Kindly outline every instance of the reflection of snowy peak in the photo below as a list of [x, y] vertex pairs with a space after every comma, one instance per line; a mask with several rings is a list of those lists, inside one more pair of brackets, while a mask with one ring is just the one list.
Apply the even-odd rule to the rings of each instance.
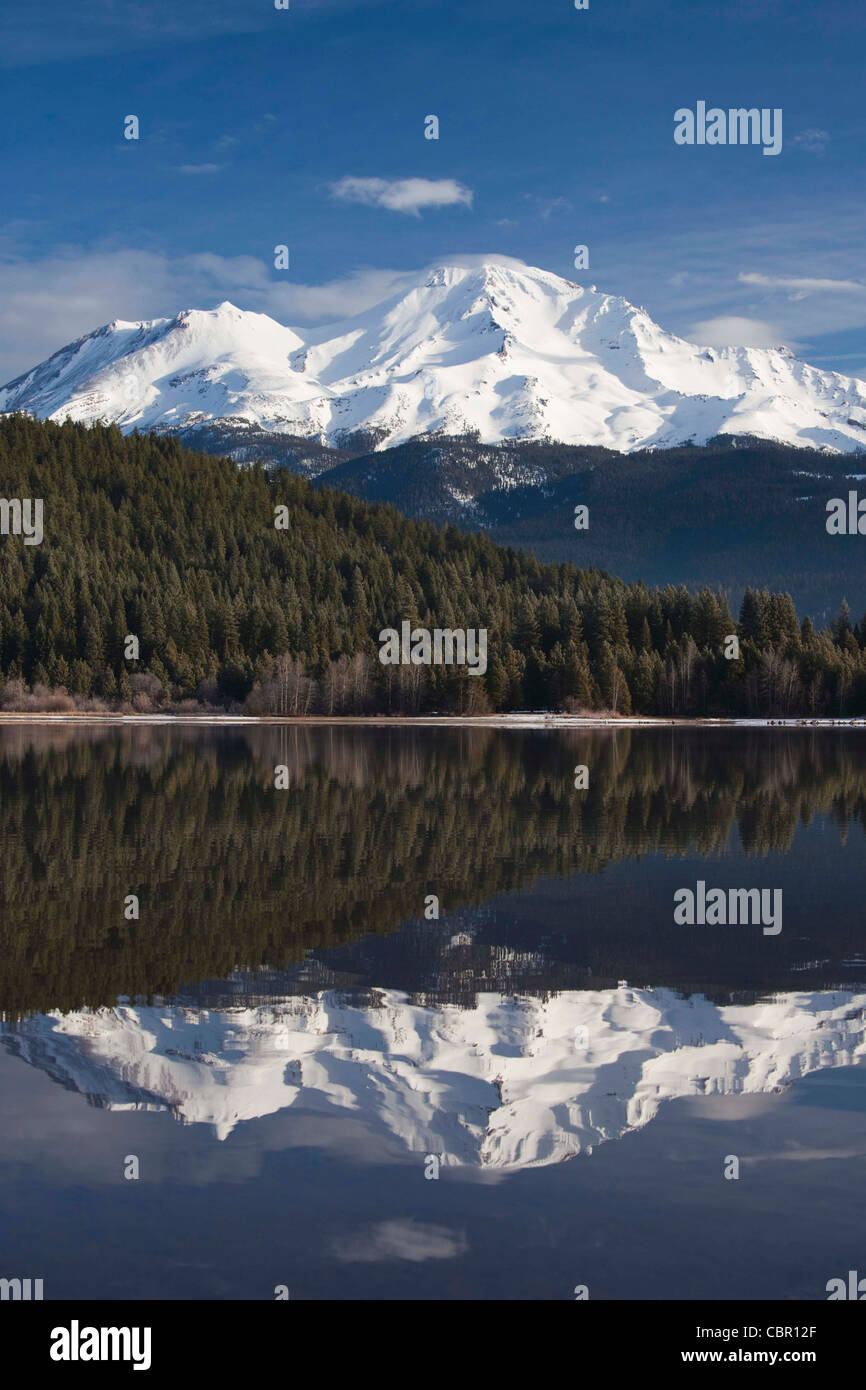
[[0, 1036], [14, 1053], [107, 1108], [168, 1108], [184, 1123], [207, 1123], [223, 1139], [239, 1124], [294, 1105], [349, 1112], [384, 1128], [408, 1150], [440, 1154], [445, 1162], [503, 1168], [542, 1165], [565, 1159], [648, 1123], [664, 1100], [699, 1094], [763, 1093], [779, 1088], [816, 1069], [853, 1064], [866, 1056], [866, 996], [841, 992], [784, 994], [754, 1005], [718, 1007], [700, 996], [685, 999], [668, 990], [620, 990], [563, 993], [545, 1000], [482, 995], [474, 1009], [420, 1007], [394, 992], [376, 990], [372, 1006], [352, 1008], [338, 992], [281, 999], [266, 1007], [205, 1011], [171, 1005], [43, 1015], [16, 1026], [0, 1026]]
[[810, 367], [783, 349], [703, 348], [667, 333], [625, 299], [576, 285], [547, 271], [495, 261], [436, 267], [407, 289], [355, 317], [317, 330], [284, 328], [263, 314], [242, 311], [227, 302], [210, 311], [187, 310], [176, 317], [137, 323], [114, 322], [59, 350], [48, 360], [0, 390], [0, 409], [89, 422], [108, 418], [125, 428], [185, 430], [212, 425], [310, 437], [331, 445], [361, 430], [387, 446], [431, 432], [457, 435], [476, 429], [484, 442], [548, 438], [565, 443], [601, 445], [622, 450], [706, 440], [718, 434], [750, 434], [798, 445], [848, 450], [866, 446], [866, 383]]

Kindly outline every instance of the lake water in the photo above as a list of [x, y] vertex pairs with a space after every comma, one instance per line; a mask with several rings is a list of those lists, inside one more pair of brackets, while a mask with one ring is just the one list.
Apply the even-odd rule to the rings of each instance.
[[[866, 934], [863, 911], [866, 738], [859, 730], [473, 730], [456, 728], [19, 726], [0, 728], [0, 1244], [3, 1276], [42, 1278], [47, 1298], [271, 1299], [281, 1286], [295, 1299], [570, 1299], [584, 1286], [592, 1299], [825, 1299], [828, 1280], [866, 1266], [862, 1196], [866, 1159]], [[675, 894], [715, 889], [780, 891], [779, 931], [760, 920], [684, 925], [675, 919]], [[589, 787], [575, 788], [576, 767], [586, 767]]]

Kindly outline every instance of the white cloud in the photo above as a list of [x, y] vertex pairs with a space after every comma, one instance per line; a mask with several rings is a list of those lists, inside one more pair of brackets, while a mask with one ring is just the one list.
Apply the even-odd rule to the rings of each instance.
[[762, 1153], [753, 1153], [743, 1156], [743, 1161], [750, 1164], [770, 1161], [775, 1164], [780, 1161], [803, 1162], [812, 1162], [828, 1160], [839, 1161], [864, 1158], [864, 1150], [856, 1148], [826, 1149], [808, 1148], [804, 1146]]
[[464, 1254], [469, 1246], [464, 1235], [436, 1225], [419, 1223], [409, 1220], [392, 1220], [374, 1224], [357, 1234], [332, 1241], [332, 1251], [336, 1258], [344, 1262], [361, 1263], [396, 1260], [418, 1263], [430, 1260], [451, 1259]]
[[415, 283], [418, 273], [367, 269], [353, 272], [344, 278], [313, 286], [297, 284], [273, 287], [273, 298], [282, 304], [287, 318], [309, 323], [333, 321], [358, 314]]
[[454, 179], [431, 180], [420, 178], [389, 180], [378, 178], [363, 178], [347, 176], [330, 186], [331, 195], [339, 199], [380, 207], [418, 217], [422, 209], [458, 205], [472, 206], [473, 192]]
[[808, 129], [793, 137], [791, 143], [808, 151], [822, 153], [831, 139], [829, 132], [821, 129]]
[[839, 280], [827, 278], [772, 275], [757, 273], [740, 273], [738, 278], [741, 283], [796, 292], [796, 297], [800, 297], [804, 294], [818, 292], [866, 292], [866, 283], [849, 280]]
[[183, 308], [210, 307], [227, 298], [244, 308], [264, 312], [287, 324], [331, 321], [359, 313], [415, 281], [418, 272], [360, 269], [342, 279], [315, 286], [275, 278], [268, 263], [251, 256], [225, 257], [205, 252], [171, 260], [160, 253], [142, 250], [90, 250], [70, 245], [39, 261], [0, 251], [0, 316], [5, 330], [0, 343], [0, 385], [33, 367], [60, 348], [116, 317], [130, 321], [173, 316]]
[[716, 347], [734, 346], [757, 347], [778, 347], [784, 342], [784, 336], [778, 329], [767, 323], [758, 320], [730, 315], [725, 315], [695, 323], [689, 331], [689, 339], [695, 343]]
[[203, 163], [201, 164], [186, 164], [179, 166], [178, 171], [183, 174], [188, 175], [210, 174], [220, 172], [225, 166], [221, 164], [213, 163]]
[[527, 263], [520, 258], [502, 253], [484, 251], [482, 252], [456, 252], [446, 253], [440, 256], [426, 268], [427, 272], [442, 265], [472, 268], [484, 265], [494, 264], [518, 269], [525, 268]]
[[569, 200], [562, 196], [543, 198], [533, 194], [525, 194], [524, 199], [533, 206], [542, 220], [549, 221], [554, 215], [571, 211], [572, 205]]

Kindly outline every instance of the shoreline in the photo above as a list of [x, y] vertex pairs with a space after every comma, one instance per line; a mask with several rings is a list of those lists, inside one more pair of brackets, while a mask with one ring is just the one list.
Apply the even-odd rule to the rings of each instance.
[[866, 717], [814, 718], [805, 717], [783, 718], [670, 717], [638, 716], [629, 717], [585, 716], [543, 712], [469, 716], [453, 715], [285, 716], [202, 713], [164, 714], [152, 713], [68, 712], [0, 712], [0, 725], [61, 724], [93, 724], [242, 726], [255, 725], [323, 727], [336, 726], [365, 727], [446, 727], [534, 729], [559, 728], [851, 728], [866, 729]]

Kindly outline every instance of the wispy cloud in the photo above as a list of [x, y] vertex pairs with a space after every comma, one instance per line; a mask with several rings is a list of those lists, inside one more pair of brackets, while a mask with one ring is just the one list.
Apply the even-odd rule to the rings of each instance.
[[831, 1148], [821, 1149], [791, 1144], [787, 1149], [771, 1151], [766, 1153], [754, 1153], [743, 1157], [743, 1163], [754, 1164], [767, 1161], [775, 1163], [782, 1161], [798, 1162], [841, 1161], [864, 1158], [863, 1148]]
[[244, 0], [223, 0], [216, 6], [195, 0], [183, 7], [166, 0], [151, 0], [147, 6], [118, 6], [114, 0], [89, 0], [86, 7], [71, 7], [62, 0], [47, 0], [39, 8], [20, 6], [9, 17], [9, 25], [0, 60], [0, 67], [73, 60], [88, 55], [202, 42], [213, 37], [255, 32], [273, 24], [272, 12], [249, 4]]
[[459, 205], [472, 206], [473, 192], [455, 179], [430, 180], [423, 178], [396, 180], [347, 176], [330, 186], [331, 195], [339, 199], [378, 207], [418, 217], [422, 209]]
[[206, 175], [220, 172], [226, 166], [216, 163], [202, 163], [200, 164], [185, 164], [178, 167], [178, 172], [187, 175]]
[[117, 317], [131, 321], [173, 316], [182, 308], [208, 308], [228, 297], [242, 308], [267, 313], [283, 323], [295, 325], [337, 320], [361, 312], [415, 282], [418, 272], [360, 268], [339, 279], [314, 286], [276, 277], [267, 261], [251, 256], [226, 257], [207, 252], [173, 258], [148, 250], [66, 246], [50, 257], [31, 259], [0, 242], [0, 315], [5, 331], [0, 342], [0, 385], [29, 369], [65, 345]]
[[831, 139], [829, 132], [821, 129], [808, 129], [792, 137], [792, 144], [810, 152], [822, 153]]
[[538, 216], [546, 222], [558, 214], [572, 211], [572, 203], [566, 198], [562, 196], [548, 197], [540, 197], [534, 194], [525, 194], [524, 198], [537, 212]]
[[204, 44], [210, 39], [263, 32], [278, 32], [277, 27], [302, 16], [306, 25], [314, 21], [328, 22], [341, 12], [395, 4], [397, 0], [291, 0], [291, 11], [276, 11], [273, 4], [251, 5], [248, 0], [188, 0], [180, 6], [173, 0], [149, 0], [146, 6], [117, 5], [116, 0], [89, 0], [86, 6], [70, 6], [67, 0], [45, 0], [38, 6], [8, 6], [4, 19], [4, 41], [0, 51], [0, 68], [54, 62], [66, 62], [97, 54]]
[[828, 278], [773, 275], [752, 272], [739, 274], [738, 278], [741, 283], [795, 292], [798, 298], [805, 294], [819, 292], [848, 292], [861, 293], [866, 292], [866, 283], [852, 280], [840, 280]]
[[332, 1251], [337, 1259], [344, 1262], [359, 1263], [400, 1260], [412, 1263], [455, 1258], [465, 1253], [468, 1247], [465, 1236], [444, 1227], [407, 1220], [393, 1220], [375, 1224], [354, 1235], [332, 1241]]
[[783, 341], [783, 334], [776, 328], [765, 322], [749, 318], [730, 315], [724, 315], [696, 323], [692, 327], [689, 334], [690, 339], [699, 344], [717, 347], [734, 346], [757, 347], [778, 347]]

